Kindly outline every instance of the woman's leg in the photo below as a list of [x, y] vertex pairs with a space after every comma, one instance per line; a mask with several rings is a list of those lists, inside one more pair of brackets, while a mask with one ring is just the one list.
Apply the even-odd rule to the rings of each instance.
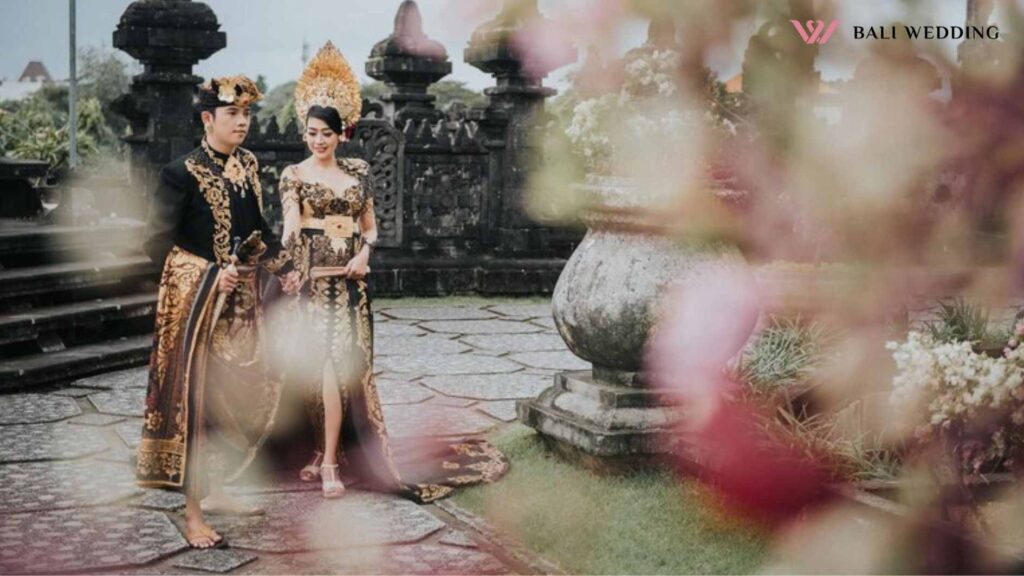
[[343, 410], [339, 385], [333, 366], [333, 362], [329, 361], [324, 363], [322, 382], [322, 388], [324, 411], [324, 451], [323, 465], [338, 465], [337, 457], [342, 423], [342, 414]]
[[325, 453], [321, 473], [323, 494], [327, 498], [338, 498], [344, 495], [346, 486], [341, 482], [338, 461], [338, 451], [344, 408], [344, 403], [333, 367], [333, 362], [329, 361], [324, 366], [323, 381]]

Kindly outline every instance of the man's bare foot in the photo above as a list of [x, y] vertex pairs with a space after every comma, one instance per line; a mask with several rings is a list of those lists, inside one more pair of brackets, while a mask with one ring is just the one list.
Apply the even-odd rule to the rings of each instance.
[[224, 493], [217, 494], [208, 496], [202, 500], [200, 507], [204, 513], [219, 515], [250, 516], [264, 515], [266, 513], [263, 509], [253, 506], [247, 506], [236, 499]]
[[199, 549], [207, 549], [216, 547], [223, 541], [223, 537], [216, 532], [208, 525], [200, 519], [194, 519], [190, 520], [186, 520], [186, 539], [191, 547]]

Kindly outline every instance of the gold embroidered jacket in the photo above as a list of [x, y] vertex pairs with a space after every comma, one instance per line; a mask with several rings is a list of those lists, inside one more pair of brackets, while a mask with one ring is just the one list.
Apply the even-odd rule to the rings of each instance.
[[289, 255], [262, 216], [262, 197], [257, 160], [250, 151], [239, 148], [229, 156], [215, 150], [204, 141], [200, 147], [165, 166], [161, 171], [159, 184], [149, 212], [144, 250], [154, 263], [162, 265], [174, 245], [221, 266], [226, 266], [230, 261], [232, 239], [238, 237], [244, 241], [253, 231], [260, 230], [265, 247], [260, 264], [273, 274], [287, 274], [293, 267]]

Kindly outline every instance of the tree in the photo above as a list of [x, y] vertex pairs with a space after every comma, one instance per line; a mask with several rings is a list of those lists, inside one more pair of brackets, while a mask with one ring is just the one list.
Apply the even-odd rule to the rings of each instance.
[[113, 50], [95, 47], [86, 47], [79, 51], [79, 98], [83, 101], [93, 97], [99, 102], [108, 126], [114, 135], [124, 134], [128, 125], [127, 120], [110, 109], [110, 104], [119, 97], [130, 90], [131, 75], [134, 71], [135, 65], [126, 62]]
[[388, 89], [386, 84], [380, 81], [375, 80], [361, 86], [361, 94], [364, 99], [376, 100], [379, 101], [382, 95], [388, 92]]
[[[261, 94], [267, 95], [268, 89], [265, 76], [261, 74], [257, 76], [257, 77], [254, 83]], [[264, 101], [257, 102], [252, 105], [251, 108], [252, 113], [259, 114], [263, 108], [265, 99], [264, 97]]]
[[439, 109], [445, 109], [451, 102], [460, 101], [470, 107], [481, 106], [485, 105], [487, 101], [486, 96], [480, 92], [467, 88], [465, 82], [461, 81], [448, 79], [439, 81], [428, 88], [428, 93], [437, 97], [435, 104]]
[[[62, 84], [46, 84], [23, 100], [0, 102], [0, 154], [47, 161], [52, 171], [58, 171], [66, 165], [69, 151], [68, 114], [69, 87]], [[110, 109], [110, 103], [128, 90], [130, 83], [129, 66], [110, 50], [86, 46], [79, 54], [80, 67], [78, 105], [78, 150], [84, 162], [96, 159], [98, 151], [114, 152], [122, 146], [117, 136], [124, 133], [128, 122]], [[111, 158], [117, 154], [103, 154]]]
[[[290, 81], [276, 86], [268, 92], [264, 91], [266, 95], [261, 104], [262, 108], [259, 114], [261, 122], [266, 123], [272, 118], [276, 118], [279, 126], [283, 129], [291, 119], [295, 117], [294, 98], [295, 81]], [[451, 102], [460, 101], [470, 106], [482, 105], [486, 103], [486, 97], [481, 93], [465, 87], [465, 82], [453, 80], [443, 80], [430, 86], [427, 92], [437, 97], [435, 104], [440, 110], [448, 106]], [[378, 81], [372, 81], [362, 85], [360, 89], [362, 98], [370, 100], [378, 100], [390, 90], [385, 83]]]
[[276, 86], [268, 92], [265, 92], [266, 96], [262, 103], [262, 108], [259, 113], [259, 117], [264, 124], [269, 122], [271, 118], [276, 118], [280, 128], [284, 128], [289, 120], [295, 116], [293, 100], [293, 95], [296, 84], [295, 80]]

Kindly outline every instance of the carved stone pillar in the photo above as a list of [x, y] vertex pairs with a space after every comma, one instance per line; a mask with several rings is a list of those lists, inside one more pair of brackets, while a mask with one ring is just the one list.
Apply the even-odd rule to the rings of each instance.
[[480, 114], [479, 122], [492, 150], [492, 175], [500, 174], [500, 179], [492, 178], [491, 201], [491, 219], [497, 239], [495, 249], [507, 253], [544, 252], [547, 247], [547, 229], [526, 216], [523, 204], [526, 182], [526, 170], [537, 155], [532, 146], [531, 131], [537, 115], [542, 114], [544, 100], [557, 92], [543, 85], [542, 79], [555, 69], [576, 60], [576, 51], [567, 42], [557, 48], [558, 54], [547, 54], [539, 61], [527, 58], [516, 36], [532, 29], [537, 30], [544, 26], [543, 18], [537, 9], [537, 0], [506, 0], [500, 13], [492, 20], [483, 24], [475, 30], [464, 53], [465, 62], [495, 77], [496, 85], [484, 90], [489, 99], [488, 107]]
[[442, 115], [432, 104], [436, 98], [426, 92], [429, 86], [451, 73], [452, 65], [442, 44], [427, 37], [422, 29], [422, 20], [417, 4], [412, 0], [405, 0], [400, 6], [396, 15], [393, 33], [373, 47], [365, 68], [368, 75], [387, 84], [389, 91], [381, 97], [386, 117], [391, 118], [397, 126], [401, 127], [409, 120], [419, 121], [425, 119], [436, 122]]
[[113, 35], [113, 45], [139, 61], [145, 70], [133, 78], [130, 92], [114, 102], [114, 109], [130, 120], [131, 134], [123, 139], [130, 145], [133, 184], [149, 198], [156, 182], [159, 167], [194, 148], [193, 103], [195, 88], [203, 79], [192, 72], [194, 66], [226, 46], [226, 37], [212, 9], [204, 3], [187, 0], [136, 0], [126, 8]]

